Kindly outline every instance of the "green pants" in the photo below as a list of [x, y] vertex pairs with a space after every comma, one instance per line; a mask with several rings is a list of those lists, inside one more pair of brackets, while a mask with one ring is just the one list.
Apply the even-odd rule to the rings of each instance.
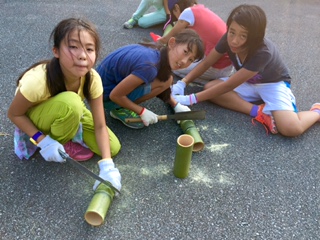
[[[93, 118], [91, 112], [86, 107], [80, 96], [73, 92], [63, 92], [32, 108], [27, 113], [27, 115], [38, 129], [45, 134], [49, 135], [54, 139], [63, 144], [71, 140], [76, 134], [79, 128], [81, 121], [83, 132], [83, 142], [96, 154], [102, 156], [95, 138]], [[115, 134], [107, 127], [109, 135], [111, 155], [114, 156], [120, 151], [121, 145]]]

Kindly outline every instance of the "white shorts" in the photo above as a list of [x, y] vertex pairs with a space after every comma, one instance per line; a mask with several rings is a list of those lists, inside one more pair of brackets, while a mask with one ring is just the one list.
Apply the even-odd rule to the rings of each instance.
[[[297, 112], [296, 101], [289, 84], [283, 81], [279, 81], [281, 82], [270, 83], [256, 84], [252, 84], [245, 82], [233, 90], [237, 92], [240, 97], [246, 101], [251, 102], [261, 101], [262, 100], [265, 104], [263, 111], [266, 114], [271, 115], [271, 111], [280, 111], [284, 110]], [[229, 78], [223, 78], [222, 80], [226, 81]]]

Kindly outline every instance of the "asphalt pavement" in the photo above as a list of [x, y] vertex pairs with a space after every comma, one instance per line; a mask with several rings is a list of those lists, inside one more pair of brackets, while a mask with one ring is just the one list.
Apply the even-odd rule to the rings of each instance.
[[[319, 152], [320, 124], [316, 124], [302, 136], [295, 138], [287, 138], [280, 135], [267, 135], [261, 125], [253, 126], [249, 116], [227, 110], [206, 102], [192, 106], [193, 110], [206, 110], [206, 119], [194, 121], [205, 144], [204, 150], [193, 154], [189, 177], [182, 180], [175, 177], [172, 171], [177, 139], [183, 132], [175, 121], [162, 121], [141, 130], [131, 130], [107, 115], [107, 124], [120, 139], [123, 147], [114, 160], [122, 175], [122, 194], [114, 199], [107, 214], [105, 223], [99, 227], [93, 227], [84, 221], [84, 214], [93, 196], [94, 179], [81, 173], [71, 165], [45, 162], [38, 153], [28, 161], [18, 159], [13, 150], [13, 125], [6, 116], [7, 111], [14, 94], [16, 80], [20, 73], [36, 61], [53, 57], [48, 39], [53, 27], [64, 18], [82, 16], [97, 24], [103, 45], [101, 57], [124, 45], [138, 42], [144, 38], [149, 38], [149, 32], [162, 33], [161, 25], [148, 29], [135, 28], [131, 30], [123, 29], [122, 25], [131, 15], [139, 4], [139, 0], [58, 0], [0, 0], [0, 102], [0, 151], [1, 155], [0, 172], [0, 239], [48, 240], [100, 240], [107, 239], [128, 240], [229, 239], [319, 239], [320, 201], [320, 171]], [[320, 38], [319, 24], [320, 18], [320, 0], [293, 1], [289, 0], [251, 1], [246, 2], [259, 5], [265, 10], [268, 19], [267, 36], [277, 44], [293, 79], [292, 88], [297, 100], [299, 110], [308, 110], [314, 102], [320, 102], [319, 74]], [[225, 20], [232, 9], [243, 2], [238, 0], [199, 0]], [[144, 104], [159, 115], [171, 113], [171, 109], [157, 98]], [[92, 160], [81, 163], [97, 174], [99, 157], [95, 156]], [[194, 85], [188, 88], [188, 92], [200, 91], [202, 86]]]

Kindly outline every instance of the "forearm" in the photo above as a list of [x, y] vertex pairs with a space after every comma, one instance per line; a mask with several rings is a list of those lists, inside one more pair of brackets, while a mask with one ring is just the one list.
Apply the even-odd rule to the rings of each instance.
[[[14, 117], [9, 119], [19, 128], [19, 129], [25, 133], [31, 138], [37, 133], [40, 131], [32, 122], [27, 116], [22, 116], [20, 117]], [[46, 135], [43, 133], [37, 137], [36, 143], [39, 143]]]
[[221, 80], [214, 80], [216, 81], [220, 81], [220, 83], [218, 83], [207, 89], [200, 92], [196, 93], [196, 97], [198, 102], [202, 102], [207, 100], [212, 99], [228, 92], [232, 91], [235, 87], [235, 86]]
[[207, 71], [211, 65], [205, 62], [205, 60], [204, 60], [200, 63], [191, 71], [183, 78], [183, 80], [186, 84], [187, 85], [192, 82], [203, 74], [203, 73]]
[[164, 36], [163, 35], [160, 39], [159, 37], [158, 43], [159, 42], [164, 45], [168, 43], [169, 39], [177, 33], [177, 32], [174, 27], [173, 29]]
[[26, 115], [22, 115], [24, 116], [9, 116], [9, 118], [19, 129], [25, 133], [30, 137], [31, 137], [36, 133], [39, 131], [39, 130]]
[[[28, 135], [30, 137], [34, 136], [40, 129], [32, 122], [30, 118], [26, 115], [28, 110], [32, 108], [35, 105], [31, 102], [30, 102], [18, 91], [11, 104], [8, 110], [7, 115], [10, 120], [22, 131]], [[39, 136], [38, 141], [42, 140], [44, 136]]]
[[186, 84], [190, 83], [199, 77], [205, 72], [220, 59], [223, 55], [224, 54], [219, 53], [214, 49], [212, 49], [209, 54], [205, 56], [205, 57], [190, 73], [185, 76], [186, 81], [185, 79]]
[[253, 72], [242, 68], [242, 69], [238, 71], [234, 74], [226, 81], [218, 80], [214, 80], [212, 83], [212, 87], [210, 83], [206, 86], [209, 87], [205, 90], [196, 94], [198, 102], [204, 101], [210, 99], [212, 99], [226, 93], [234, 90], [234, 89], [253, 77], [259, 72]]
[[182, 31], [184, 29], [188, 27], [189, 23], [183, 20], [178, 20], [178, 22], [176, 24], [168, 34], [160, 38], [158, 41], [163, 44], [167, 44], [167, 43], [171, 37], [172, 37], [176, 35]]
[[108, 131], [106, 126], [103, 126], [99, 127], [95, 127], [95, 131], [96, 141], [100, 150], [102, 159], [107, 158], [111, 158], [110, 142], [109, 137]]
[[168, 0], [163, 0], [163, 3], [166, 14], [170, 14], [170, 11], [168, 7]]

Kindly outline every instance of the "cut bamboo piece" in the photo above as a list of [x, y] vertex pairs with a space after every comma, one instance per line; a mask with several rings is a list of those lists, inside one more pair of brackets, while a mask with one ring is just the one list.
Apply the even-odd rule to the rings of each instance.
[[115, 192], [109, 187], [103, 184], [100, 184], [97, 188], [93, 197], [85, 213], [85, 219], [87, 223], [93, 226], [99, 226], [103, 224], [105, 220], [105, 217], [110, 206], [112, 202]]
[[192, 151], [194, 143], [194, 141], [193, 137], [187, 134], [183, 134], [178, 137], [177, 142], [176, 152], [175, 156], [173, 172], [176, 177], [181, 178], [185, 178], [189, 175], [189, 171], [191, 163], [192, 155]]
[[204, 146], [204, 143], [193, 121], [191, 120], [183, 120], [181, 121], [180, 122], [180, 126], [182, 130], [185, 134], [187, 134], [191, 135], [194, 139], [193, 152], [197, 152], [203, 150]]

